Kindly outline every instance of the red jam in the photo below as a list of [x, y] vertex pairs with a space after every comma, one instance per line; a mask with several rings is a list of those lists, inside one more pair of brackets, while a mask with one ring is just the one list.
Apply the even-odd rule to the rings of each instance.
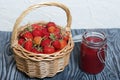
[[[96, 36], [89, 36], [85, 38], [86, 39], [82, 41], [81, 46], [81, 54], [80, 52], [81, 56], [80, 57], [81, 61], [80, 66], [83, 71], [90, 74], [96, 74], [102, 71], [104, 67], [104, 63], [102, 62], [101, 61], [99, 57], [98, 59], [98, 51], [100, 51], [99, 55], [101, 55], [102, 59], [105, 60], [105, 53], [106, 55], [104, 48], [100, 48], [103, 47], [100, 43], [103, 43], [105, 41], [101, 38]], [[96, 43], [98, 43], [97, 46], [96, 45], [95, 47]]]

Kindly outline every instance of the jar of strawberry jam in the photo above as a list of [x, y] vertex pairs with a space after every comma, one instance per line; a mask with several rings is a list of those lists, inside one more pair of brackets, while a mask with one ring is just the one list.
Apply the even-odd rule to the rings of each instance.
[[80, 57], [81, 61], [80, 59], [81, 63], [80, 61], [80, 66], [82, 70], [83, 71], [90, 74], [96, 74], [100, 72], [104, 69], [105, 62], [105, 58], [107, 46], [106, 41], [106, 37], [104, 33], [96, 31], [95, 32], [91, 31], [87, 32], [85, 32], [82, 37], [82, 41], [80, 46], [81, 50]]

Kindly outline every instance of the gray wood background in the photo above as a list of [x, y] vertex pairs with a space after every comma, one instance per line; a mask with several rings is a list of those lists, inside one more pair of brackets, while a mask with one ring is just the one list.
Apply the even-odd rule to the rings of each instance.
[[[17, 70], [15, 62], [13, 53], [10, 47], [10, 42], [11, 32], [0, 31], [0, 80], [120, 80], [120, 29], [116, 29], [112, 28], [114, 29], [96, 29], [105, 32], [107, 36], [107, 43], [108, 47], [107, 50], [106, 65], [103, 71], [100, 73], [96, 75], [93, 75], [87, 74], [81, 71], [80, 67], [79, 69], [80, 55], [80, 50], [79, 45], [80, 47], [80, 42], [76, 42], [75, 45], [75, 46], [71, 54], [69, 64], [63, 71], [59, 73], [55, 76], [51, 78], [45, 78], [41, 79], [35, 78], [30, 78], [23, 73], [18, 70]], [[79, 30], [72, 30], [72, 35], [74, 36], [80, 34], [90, 29], [81, 29]]]

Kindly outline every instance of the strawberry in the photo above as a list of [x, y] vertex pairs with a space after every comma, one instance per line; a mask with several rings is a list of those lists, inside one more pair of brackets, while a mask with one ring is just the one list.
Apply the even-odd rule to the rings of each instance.
[[31, 52], [35, 53], [39, 53], [36, 48], [32, 48]]
[[48, 38], [50, 34], [47, 29], [48, 28], [44, 28], [43, 27], [42, 32], [45, 38]]
[[54, 26], [56, 27], [56, 24], [53, 22], [48, 22], [46, 25], [47, 27]]
[[44, 38], [49, 38], [50, 34], [51, 33], [45, 33], [44, 36]]
[[42, 50], [39, 50], [35, 48], [32, 48], [31, 52], [38, 54], [43, 53]]
[[54, 30], [54, 34], [60, 34], [61, 31], [60, 28], [56, 27], [55, 32]]
[[33, 30], [38, 29], [42, 29], [42, 26], [41, 26], [37, 24], [33, 24], [31, 25], [33, 29]]
[[59, 40], [55, 40], [55, 42], [54, 40], [52, 44], [53, 46], [56, 50], [59, 50], [61, 45]]
[[67, 35], [66, 35], [62, 38], [67, 41], [69, 40], [69, 36]]
[[62, 49], [67, 45], [67, 41], [63, 39], [61, 40], [60, 41], [60, 49]]
[[25, 32], [22, 33], [24, 34], [21, 34], [24, 39], [31, 39], [32, 41], [33, 37], [34, 36], [30, 33], [32, 32], [27, 31]]
[[49, 33], [53, 33], [56, 29], [56, 27], [55, 26], [51, 26], [47, 28]]
[[43, 34], [44, 33], [48, 33], [48, 31], [46, 27], [45, 27], [43, 28], [42, 29]]
[[62, 37], [62, 35], [60, 34], [55, 34], [55, 35], [57, 39], [61, 39]]
[[40, 44], [42, 40], [43, 39], [39, 36], [35, 36], [37, 37], [34, 37], [33, 42], [34, 40], [34, 44], [40, 45]]
[[61, 32], [60, 28], [57, 28], [56, 26], [56, 30], [52, 33], [54, 33], [57, 39], [61, 39], [62, 38], [61, 33]]
[[52, 46], [46, 46], [43, 48], [43, 52], [46, 54], [50, 54], [55, 52], [55, 48]]
[[25, 41], [25, 39], [21, 38], [18, 40], [18, 44], [23, 45]]
[[42, 47], [48, 46], [51, 42], [51, 40], [50, 39], [46, 39], [42, 41], [41, 44]]
[[24, 43], [24, 47], [26, 50], [31, 51], [32, 49], [33, 44], [31, 40], [29, 40]]
[[42, 30], [40, 30], [36, 29], [32, 31], [32, 34], [34, 37], [39, 36], [43, 37], [43, 35]]
[[49, 33], [53, 33], [56, 29], [56, 24], [53, 22], [48, 22], [46, 25]]

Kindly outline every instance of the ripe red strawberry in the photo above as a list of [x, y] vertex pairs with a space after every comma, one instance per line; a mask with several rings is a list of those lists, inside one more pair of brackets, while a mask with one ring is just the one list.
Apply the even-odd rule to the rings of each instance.
[[54, 26], [56, 27], [56, 24], [53, 22], [48, 22], [46, 25], [47, 27]]
[[33, 30], [38, 29], [42, 29], [42, 26], [41, 26], [37, 24], [32, 24], [32, 26]]
[[37, 47], [33, 47], [31, 51], [32, 52], [39, 54], [44, 52], [43, 51], [42, 47], [38, 46]]
[[45, 39], [49, 38], [50, 34], [51, 33], [45, 33], [44, 36]]
[[66, 35], [62, 38], [67, 41], [69, 40], [69, 36], [67, 35]]
[[61, 33], [61, 32], [60, 28], [57, 28], [56, 26], [56, 30], [53, 32], [57, 39], [61, 39], [62, 38]]
[[43, 27], [42, 29], [43, 33], [46, 32], [44, 33], [48, 32], [46, 27]]
[[50, 34], [47, 29], [48, 28], [44, 28], [43, 27], [42, 32], [45, 38], [48, 38]]
[[29, 40], [25, 42], [24, 47], [26, 50], [31, 51], [32, 49], [33, 44], [31, 40]]
[[41, 42], [41, 46], [44, 47], [50, 45], [51, 41], [50, 39], [46, 39]]
[[32, 34], [34, 37], [39, 36], [43, 37], [43, 35], [42, 30], [40, 30], [36, 29], [32, 31]]
[[23, 32], [22, 37], [25, 39], [31, 39], [32, 41], [33, 37], [34, 36], [30, 33], [32, 32], [27, 31], [25, 32]]
[[25, 39], [21, 38], [18, 40], [18, 44], [23, 45], [25, 41]]
[[55, 35], [57, 39], [61, 39], [62, 37], [62, 35], [60, 34], [55, 34]]
[[61, 40], [60, 41], [60, 49], [62, 49], [67, 45], [67, 41], [63, 39]]
[[38, 49], [32, 48], [31, 52], [36, 53], [40, 53], [36, 50]]
[[55, 48], [52, 46], [46, 46], [43, 48], [43, 52], [46, 54], [50, 54], [55, 52]]
[[52, 44], [55, 49], [58, 50], [60, 49], [61, 45], [59, 40], [55, 40], [55, 42], [54, 40]]
[[60, 30], [61, 32], [60, 28], [56, 27], [55, 32], [54, 30], [54, 34], [60, 34]]

